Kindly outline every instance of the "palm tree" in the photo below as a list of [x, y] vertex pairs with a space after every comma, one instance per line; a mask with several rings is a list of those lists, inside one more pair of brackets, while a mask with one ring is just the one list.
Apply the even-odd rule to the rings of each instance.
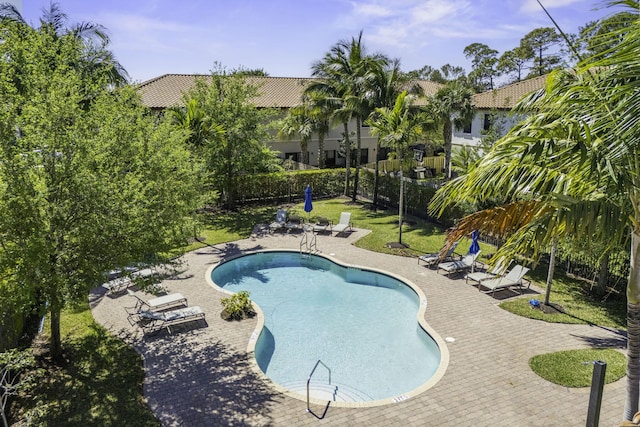
[[332, 115], [331, 102], [327, 102], [324, 96], [321, 92], [309, 92], [305, 91], [303, 94], [303, 102], [307, 113], [311, 119], [315, 121], [314, 129], [318, 136], [318, 167], [322, 169], [325, 165], [324, 138], [330, 129], [329, 125]]
[[40, 25], [37, 29], [31, 28], [16, 8], [8, 3], [0, 3], [0, 21], [10, 21], [24, 27], [54, 35], [59, 38], [69, 36], [82, 41], [84, 48], [83, 60], [73, 66], [87, 76], [97, 75], [108, 75], [108, 84], [119, 86], [127, 83], [129, 78], [126, 71], [108, 48], [110, 41], [104, 27], [98, 24], [88, 22], [84, 22], [68, 26], [68, 17], [61, 9], [58, 3], [51, 2], [48, 9], [43, 9], [43, 14], [40, 20]]
[[[407, 74], [402, 73], [400, 69], [400, 61], [396, 59], [387, 65], [379, 64], [373, 68], [374, 79], [371, 83], [370, 89], [372, 92], [371, 101], [374, 108], [393, 108], [396, 100], [404, 88], [410, 93], [419, 95], [423, 93], [420, 86], [414, 83], [413, 79]], [[380, 137], [376, 142], [374, 161], [373, 201], [374, 207], [377, 206], [379, 179], [379, 167], [378, 163], [380, 150]]]
[[393, 148], [396, 152], [401, 165], [400, 170], [399, 221], [399, 230], [398, 243], [402, 244], [403, 203], [404, 183], [402, 168], [402, 159], [409, 146], [418, 139], [424, 127], [424, 117], [411, 108], [411, 98], [404, 90], [397, 98], [393, 110], [386, 107], [377, 108], [366, 122], [371, 126], [371, 133], [378, 136], [382, 144]]
[[[494, 257], [524, 255], [537, 259], [542, 249], [550, 247], [555, 240], [568, 236], [578, 236], [606, 243], [605, 253], [627, 238], [631, 241], [630, 270], [627, 289], [627, 396], [623, 417], [629, 421], [638, 410], [640, 388], [640, 189], [640, 97], [637, 91], [640, 72], [640, 23], [637, 19], [623, 30], [629, 34], [606, 56], [583, 59], [574, 70], [559, 70], [550, 74], [545, 88], [521, 101], [517, 109], [530, 114], [523, 122], [514, 128], [465, 176], [450, 182], [437, 193], [429, 208], [432, 213], [442, 213], [444, 208], [459, 201], [477, 201], [493, 198], [503, 201], [502, 206], [478, 212], [463, 219], [449, 237], [451, 239], [475, 227], [487, 233], [501, 234], [509, 238]], [[637, 14], [640, 10], [638, 3], [616, 0], [610, 4], [625, 5]], [[607, 39], [618, 36], [615, 31], [602, 36]]]
[[301, 163], [305, 164], [309, 164], [308, 151], [308, 144], [314, 132], [316, 132], [317, 124], [311, 115], [306, 105], [304, 103], [290, 109], [285, 117], [280, 121], [280, 128], [278, 132], [279, 136], [291, 139], [296, 135], [300, 136]]
[[435, 95], [429, 98], [429, 108], [433, 115], [442, 126], [445, 155], [445, 178], [451, 178], [451, 164], [452, 134], [454, 126], [458, 128], [469, 122], [473, 116], [473, 112], [471, 104], [471, 90], [459, 80], [449, 82], [443, 87], [437, 91]]
[[344, 129], [345, 159], [346, 166], [344, 196], [349, 194], [351, 153], [349, 135], [348, 124], [352, 116], [350, 111], [346, 108], [344, 99], [347, 94], [347, 89], [342, 76], [334, 72], [331, 64], [333, 61], [334, 51], [338, 48], [334, 46], [331, 52], [326, 54], [324, 59], [313, 64], [312, 67], [312, 76], [316, 78], [310, 82], [306, 87], [303, 93], [303, 97], [313, 98], [315, 105], [320, 107], [323, 111], [330, 112], [329, 121], [332, 124], [341, 123]]
[[[376, 67], [387, 64], [388, 60], [385, 56], [380, 54], [368, 55], [362, 41], [362, 30], [357, 37], [341, 41], [332, 47], [323, 60], [315, 64], [312, 68], [312, 76], [327, 80], [327, 84], [332, 85], [334, 95], [340, 98], [340, 102], [335, 104], [334, 117], [343, 123], [346, 149], [347, 182], [350, 174], [351, 157], [348, 124], [351, 119], [356, 119], [356, 146], [355, 173], [352, 200], [356, 201], [359, 179], [361, 143], [361, 129], [363, 120], [368, 116], [373, 107], [371, 101], [372, 92], [371, 87], [375, 77], [374, 71]], [[349, 194], [347, 183], [344, 194]], [[316, 85], [312, 85], [308, 88], [318, 89]]]

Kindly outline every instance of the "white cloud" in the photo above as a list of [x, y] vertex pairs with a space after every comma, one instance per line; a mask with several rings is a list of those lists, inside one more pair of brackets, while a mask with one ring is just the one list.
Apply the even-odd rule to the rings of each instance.
[[360, 17], [364, 17], [368, 18], [373, 17], [387, 17], [393, 15], [393, 11], [382, 5], [373, 3], [362, 3], [364, 4], [353, 3], [353, 13]]
[[393, 2], [393, 7], [389, 7], [389, 2], [383, 2], [379, 0], [366, 0], [350, 3], [352, 9], [338, 19], [338, 24], [342, 27], [355, 31], [364, 29], [365, 37], [375, 45], [389, 47], [404, 47], [415, 44], [417, 39], [426, 41], [438, 28], [445, 28], [460, 20], [470, 13], [470, 0], [405, 0]]
[[[571, 5], [575, 3], [584, 3], [584, 0], [540, 0], [543, 6], [548, 10], [567, 6]], [[521, 4], [520, 12], [525, 13], [537, 12], [542, 11], [541, 7], [536, 0], [526, 0]]]

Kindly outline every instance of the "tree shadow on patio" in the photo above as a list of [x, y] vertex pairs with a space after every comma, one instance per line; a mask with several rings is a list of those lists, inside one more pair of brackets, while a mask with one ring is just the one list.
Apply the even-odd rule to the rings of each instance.
[[269, 414], [270, 403], [274, 403], [283, 397], [270, 389], [265, 381], [252, 368], [248, 355], [219, 342], [200, 342], [197, 332], [163, 337], [142, 343], [140, 347], [145, 357], [146, 377], [144, 390], [150, 406], [164, 425], [223, 425], [246, 426], [268, 425], [272, 423]]

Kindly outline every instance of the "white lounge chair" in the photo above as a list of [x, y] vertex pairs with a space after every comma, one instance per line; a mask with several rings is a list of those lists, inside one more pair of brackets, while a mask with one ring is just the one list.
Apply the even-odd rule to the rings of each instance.
[[136, 303], [134, 307], [126, 308], [129, 322], [133, 325], [141, 320], [140, 313], [146, 311], [159, 311], [178, 306], [187, 306], [187, 299], [180, 293], [174, 293], [147, 300], [145, 300], [137, 295], [129, 289], [127, 289], [128, 294], [136, 299]]
[[442, 262], [451, 261], [454, 254], [456, 248], [459, 242], [455, 241], [443, 257], [440, 256], [440, 253], [430, 253], [422, 255], [418, 257], [418, 265], [422, 260], [428, 266], [433, 266], [438, 262]]
[[[514, 286], [518, 286], [522, 289], [525, 274], [530, 270], [522, 265], [515, 265], [505, 276], [491, 279], [483, 280], [479, 283], [479, 291], [481, 286], [487, 289], [484, 293], [492, 292], [492, 296], [494, 295], [496, 290], [505, 289]], [[527, 288], [530, 287], [531, 282], [527, 280], [528, 284]]]
[[145, 334], [150, 335], [155, 334], [164, 328], [167, 328], [168, 332], [171, 333], [170, 327], [173, 325], [205, 319], [205, 314], [199, 306], [192, 306], [164, 312], [142, 311], [138, 314], [140, 321], [139, 325], [141, 326]]
[[133, 283], [130, 277], [119, 277], [104, 283], [101, 286], [106, 290], [106, 294], [109, 295], [117, 294], [123, 292], [129, 288]]
[[351, 216], [351, 212], [342, 212], [340, 218], [339, 222], [334, 226], [332, 230], [337, 232], [336, 233], [336, 237], [337, 236], [342, 233], [344, 233], [348, 230], [351, 231], [352, 229], [352, 225], [350, 220]]
[[276, 213], [276, 217], [275, 221], [270, 224], [269, 227], [270, 231], [283, 230], [287, 221], [287, 211], [283, 209], [279, 209]]
[[466, 270], [472, 269], [474, 265], [476, 260], [480, 253], [480, 251], [474, 254], [469, 254], [465, 255], [462, 259], [438, 264], [438, 268], [437, 271], [443, 270], [449, 275], [455, 273], [462, 272]]
[[474, 272], [468, 273], [465, 277], [466, 284], [470, 280], [474, 282], [479, 283], [484, 280], [492, 279], [500, 276], [504, 274], [504, 272], [511, 262], [511, 259], [507, 262], [503, 259], [498, 260], [493, 268], [489, 270]]

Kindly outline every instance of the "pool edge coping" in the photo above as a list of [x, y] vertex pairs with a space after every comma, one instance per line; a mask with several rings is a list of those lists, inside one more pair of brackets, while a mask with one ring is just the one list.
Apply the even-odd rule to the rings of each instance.
[[[394, 273], [372, 267], [368, 267], [345, 263], [332, 256], [318, 253], [310, 253], [313, 255], [322, 257], [338, 265], [346, 268], [353, 267], [386, 275], [394, 278], [408, 285], [416, 294], [420, 301], [417, 316], [418, 324], [435, 342], [441, 353], [441, 359], [437, 369], [428, 381], [418, 387], [400, 395], [384, 399], [362, 402], [345, 402], [329, 401], [330, 406], [341, 408], [364, 408], [375, 407], [399, 403], [420, 395], [436, 385], [444, 376], [450, 361], [450, 354], [445, 341], [427, 322], [425, 317], [428, 304], [426, 296], [422, 290], [412, 281]], [[271, 380], [259, 367], [255, 355], [255, 346], [264, 326], [264, 314], [260, 307], [252, 301], [253, 308], [256, 312], [257, 324], [249, 339], [246, 351], [249, 356], [251, 369], [255, 374], [264, 379], [267, 384], [282, 394], [307, 403], [307, 396], [292, 391]], [[205, 274], [206, 283], [216, 290], [229, 295], [235, 294], [218, 286], [211, 278], [213, 270], [218, 266], [231, 260], [258, 253], [279, 252], [285, 252], [299, 254], [299, 250], [285, 249], [262, 249], [234, 255], [222, 259], [208, 268]], [[308, 402], [315, 405], [326, 406], [328, 401], [310, 397]]]

